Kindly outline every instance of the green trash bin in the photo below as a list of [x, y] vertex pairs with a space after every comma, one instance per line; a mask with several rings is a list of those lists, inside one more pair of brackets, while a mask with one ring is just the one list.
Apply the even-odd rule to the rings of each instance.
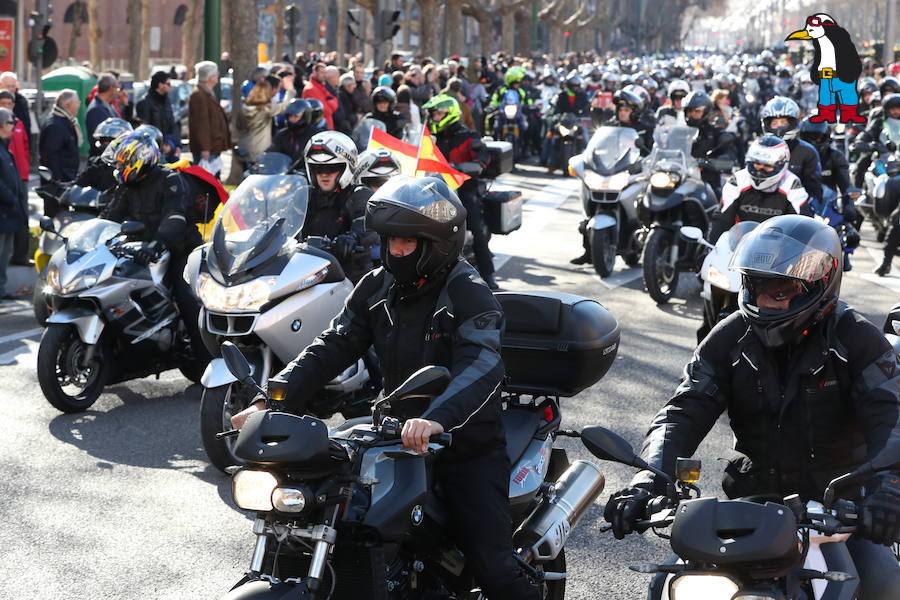
[[79, 67], [61, 67], [50, 72], [43, 77], [43, 89], [47, 91], [60, 91], [64, 89], [72, 89], [78, 93], [81, 103], [78, 115], [78, 119], [84, 139], [80, 149], [81, 154], [88, 154], [90, 140], [87, 139], [86, 132], [85, 116], [88, 103], [87, 99], [90, 92], [96, 84], [97, 77], [86, 69]]

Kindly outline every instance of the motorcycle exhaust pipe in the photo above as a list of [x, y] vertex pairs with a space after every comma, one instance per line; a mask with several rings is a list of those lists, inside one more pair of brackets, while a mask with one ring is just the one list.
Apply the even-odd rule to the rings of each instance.
[[605, 482], [604, 477], [597, 466], [587, 461], [577, 460], [564, 472], [554, 485], [555, 494], [549, 502], [544, 503], [526, 519], [516, 532], [514, 538], [517, 546], [522, 548], [530, 557], [532, 561], [545, 562], [555, 559], [563, 548], [571, 532], [603, 490]]

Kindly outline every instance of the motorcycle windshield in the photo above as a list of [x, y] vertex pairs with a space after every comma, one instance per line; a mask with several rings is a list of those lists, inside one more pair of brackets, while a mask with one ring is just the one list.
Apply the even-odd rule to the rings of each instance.
[[621, 170], [635, 161], [639, 156], [639, 152], [636, 146], [638, 135], [634, 129], [623, 127], [609, 127], [605, 126], [598, 129], [592, 137], [586, 150], [586, 155], [590, 157], [595, 171], [603, 175], [612, 174]]
[[121, 229], [121, 223], [97, 218], [83, 221], [70, 223], [66, 227], [67, 241], [66, 239], [67, 260], [70, 264], [88, 252], [104, 244], [118, 234]]
[[83, 187], [78, 185], [74, 185], [67, 190], [60, 202], [75, 209], [93, 209], [98, 208], [99, 199], [100, 195], [100, 191], [91, 187]]
[[386, 132], [387, 129], [385, 123], [378, 119], [368, 117], [361, 120], [359, 124], [354, 129], [351, 136], [357, 148], [360, 152], [364, 151], [368, 146], [372, 133], [372, 129], [379, 129]]
[[510, 104], [516, 104], [516, 105], [520, 103], [520, 94], [514, 90], [510, 89], [505, 92], [503, 100], [503, 105]]
[[882, 132], [883, 141], [884, 143], [891, 142], [896, 146], [900, 147], [900, 119], [889, 119], [891, 118], [885, 120]]
[[648, 160], [656, 170], [684, 172], [693, 164], [691, 153], [694, 140], [698, 133], [698, 129], [691, 127], [672, 125], [657, 126], [654, 132], [654, 148]]
[[256, 167], [252, 172], [256, 174], [281, 175], [288, 172], [293, 163], [292, 159], [287, 155], [276, 152], [265, 152], [259, 157]]
[[755, 229], [760, 224], [753, 221], [744, 221], [739, 223], [738, 223], [731, 228], [728, 233], [728, 238], [729, 248], [733, 253], [739, 242], [744, 238], [743, 237]]

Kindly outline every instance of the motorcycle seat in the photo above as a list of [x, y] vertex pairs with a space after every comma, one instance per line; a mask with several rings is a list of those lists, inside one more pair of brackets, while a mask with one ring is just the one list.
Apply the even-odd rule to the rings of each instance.
[[539, 411], [519, 408], [511, 408], [501, 412], [501, 419], [505, 428], [506, 449], [511, 465], [515, 465], [522, 456], [536, 433], [541, 423], [541, 415]]

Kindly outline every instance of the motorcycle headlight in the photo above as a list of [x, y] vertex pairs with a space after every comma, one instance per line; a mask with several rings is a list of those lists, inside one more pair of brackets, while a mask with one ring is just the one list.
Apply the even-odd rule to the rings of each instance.
[[267, 277], [259, 278], [243, 284], [232, 286], [224, 286], [215, 281], [208, 273], [202, 273], [199, 277], [198, 296], [206, 308], [225, 312], [237, 310], [252, 311], [257, 310], [269, 300], [270, 293], [276, 282], [276, 277]]
[[713, 265], [710, 265], [707, 276], [710, 283], [715, 286], [726, 290], [730, 290], [731, 282], [728, 274], [722, 272]]
[[57, 266], [51, 263], [47, 270], [46, 279], [47, 283], [52, 290], [58, 293], [62, 292], [60, 285], [59, 278], [59, 270]]
[[692, 600], [701, 598], [705, 600], [731, 600], [739, 590], [739, 585], [729, 577], [716, 575], [709, 575], [689, 574], [679, 576], [671, 581], [669, 597], [672, 600]]
[[622, 172], [609, 177], [604, 177], [593, 171], [586, 170], [584, 174], [584, 183], [592, 190], [599, 190], [620, 191], [628, 184], [629, 176], [627, 172]]
[[303, 511], [307, 506], [312, 504], [312, 493], [304, 488], [298, 487], [287, 488], [285, 487], [278, 487], [273, 491], [271, 499], [274, 508], [280, 512], [299, 513]]
[[511, 120], [516, 118], [518, 111], [518, 107], [513, 104], [508, 104], [503, 107], [504, 114], [506, 118]]
[[572, 132], [572, 130], [562, 125], [558, 125], [558, 130], [561, 136], [566, 137]]
[[661, 189], [669, 189], [675, 187], [676, 179], [669, 173], [660, 171], [652, 174], [649, 180], [651, 187]]
[[241, 470], [232, 477], [232, 493], [235, 504], [243, 510], [258, 511], [273, 511], [272, 495], [278, 484], [277, 479], [270, 473], [265, 471]]
[[[104, 268], [104, 265], [97, 265], [87, 268], [78, 273], [67, 285], [61, 286], [58, 279], [58, 270], [57, 273], [57, 286], [61, 287], [61, 293], [67, 295], [83, 289], [88, 289], [95, 286], [98, 282]], [[48, 283], [49, 281], [49, 272], [48, 274]]]

